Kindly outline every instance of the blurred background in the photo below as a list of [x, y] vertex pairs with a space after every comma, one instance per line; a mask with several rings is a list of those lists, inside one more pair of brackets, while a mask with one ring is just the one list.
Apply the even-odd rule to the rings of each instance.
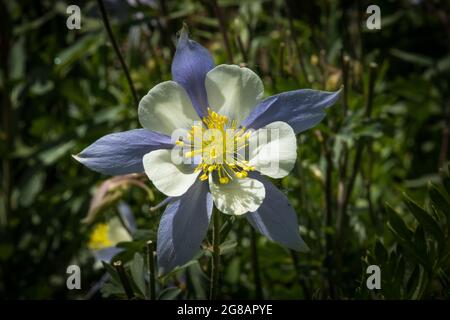
[[[298, 160], [292, 173], [277, 184], [289, 198], [298, 215], [302, 237], [312, 250], [305, 254], [294, 253], [252, 232], [245, 219], [224, 217], [227, 228], [223, 228], [222, 260], [220, 297], [226, 299], [446, 299], [450, 298], [450, 180], [447, 175], [449, 150], [450, 12], [448, 1], [405, 0], [401, 1], [187, 0], [102, 0], [112, 32], [129, 71], [138, 100], [157, 83], [171, 79], [170, 69], [178, 32], [186, 22], [192, 38], [210, 50], [217, 64], [226, 63], [244, 64], [262, 77], [267, 95], [300, 88], [335, 90], [344, 87], [341, 101], [328, 110], [326, 119], [317, 127], [301, 134], [298, 139]], [[123, 261], [136, 298], [146, 298], [147, 270], [146, 241], [154, 240], [162, 210], [149, 211], [164, 198], [144, 176], [135, 175], [111, 179], [86, 169], [71, 157], [105, 134], [138, 128], [136, 101], [104, 24], [98, 1], [12, 1], [0, 0], [1, 176], [0, 213], [0, 299], [97, 299], [124, 298], [125, 294], [115, 269], [108, 263], [100, 263], [102, 248], [117, 247], [115, 259]], [[159, 299], [203, 299], [207, 297], [210, 268], [210, 244], [208, 238], [197, 258], [156, 282]], [[368, 290], [366, 267], [373, 264], [381, 267], [381, 290]], [[79, 265], [81, 272], [81, 289], [69, 290], [66, 285], [68, 265]], [[380, 7], [381, 29], [368, 30], [366, 23], [370, 15], [366, 11], [371, 3]], [[78, 5], [81, 11], [80, 29], [68, 30], [67, 6]], [[117, 230], [115, 238], [105, 236], [105, 229]]]

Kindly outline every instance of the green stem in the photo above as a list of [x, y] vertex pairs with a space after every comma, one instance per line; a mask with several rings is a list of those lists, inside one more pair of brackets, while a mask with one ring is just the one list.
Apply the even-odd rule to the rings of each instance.
[[118, 210], [116, 210], [116, 215], [120, 222], [122, 226], [127, 232], [131, 237], [133, 234], [129, 227]]
[[222, 35], [225, 48], [226, 49], [227, 57], [228, 62], [232, 64], [233, 62], [233, 57], [232, 53], [231, 46], [228, 36], [226, 23], [220, 7], [217, 2], [217, 0], [212, 0], [211, 2], [216, 15], [219, 22], [219, 28]]
[[293, 250], [289, 250], [291, 255], [296, 273], [299, 283], [303, 290], [304, 295], [304, 299], [309, 300], [311, 299], [311, 295], [310, 290], [306, 282], [302, 276], [302, 271], [300, 266], [298, 257], [298, 253]]
[[[347, 210], [360, 166], [362, 161], [364, 148], [369, 144], [366, 139], [361, 138], [357, 141], [357, 145], [352, 170], [348, 180], [348, 183], [344, 191], [342, 204], [339, 209], [338, 218], [339, 218], [337, 226], [337, 244], [339, 253], [343, 249], [348, 225], [349, 218], [347, 212]], [[364, 114], [367, 120], [371, 120], [375, 81], [375, 73], [377, 69], [377, 64], [371, 63], [369, 67], [369, 78], [368, 91]]]
[[11, 207], [12, 185], [12, 180], [13, 162], [11, 159], [11, 155], [13, 148], [13, 134], [12, 130], [13, 109], [11, 99], [11, 85], [9, 77], [10, 53], [10, 49], [12, 44], [11, 33], [11, 24], [9, 11], [7, 6], [1, 0], [0, 11], [0, 44], [1, 48], [0, 59], [0, 68], [3, 72], [3, 91], [1, 95], [2, 100], [2, 121], [5, 145], [5, 153], [3, 159], [3, 187], [4, 209], [4, 215], [0, 215], [0, 226], [6, 226], [8, 220], [11, 216], [12, 206]]
[[300, 44], [296, 41], [299, 37], [296, 33], [296, 31], [294, 27], [294, 19], [292, 16], [287, 0], [285, 0], [285, 8], [288, 19], [290, 33], [289, 33], [291, 40], [294, 45], [294, 49], [296, 50], [297, 57], [299, 61], [301, 71], [303, 75], [303, 77], [306, 83], [307, 83], [310, 87], [311, 83], [308, 78], [308, 74], [304, 63], [302, 50]]
[[210, 293], [210, 297], [209, 295], [210, 300], [216, 300], [218, 295], [219, 289], [219, 282], [220, 260], [220, 212], [214, 208], [213, 211], [213, 236], [212, 243], [213, 241], [212, 264], [211, 272]]
[[125, 292], [128, 299], [133, 299], [134, 297], [134, 293], [130, 283], [129, 283], [125, 270], [121, 261], [120, 260], [115, 262], [114, 261], [113, 265], [117, 272], [119, 276], [122, 286], [123, 287]]
[[155, 270], [155, 247], [154, 243], [151, 240], [147, 242], [147, 256], [148, 262], [149, 284], [149, 299], [151, 300], [155, 300], [156, 298], [156, 291]]
[[263, 294], [262, 289], [260, 272], [258, 255], [257, 246], [257, 235], [254, 229], [252, 227], [251, 229], [251, 249], [252, 265], [254, 281], [256, 297], [254, 298], [259, 299], [263, 299]]
[[102, 0], [97, 0], [100, 9], [104, 24], [111, 42], [116, 53], [119, 59], [121, 65], [124, 72], [134, 100], [137, 107], [139, 103], [139, 100], [134, 86], [128, 69], [121, 53], [118, 46], [112, 31], [107, 13], [104, 4]]

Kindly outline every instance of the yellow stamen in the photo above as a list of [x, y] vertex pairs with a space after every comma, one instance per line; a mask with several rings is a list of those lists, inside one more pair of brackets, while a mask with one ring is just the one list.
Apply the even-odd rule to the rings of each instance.
[[[203, 171], [199, 178], [202, 181], [206, 181], [210, 174], [217, 173], [220, 184], [227, 184], [234, 178], [247, 178], [248, 172], [255, 169], [242, 159], [242, 156], [237, 152], [248, 146], [248, 142], [251, 132], [247, 132], [247, 129], [242, 127], [238, 128], [237, 120], [231, 120], [226, 116], [217, 113], [208, 108], [208, 115], [202, 119], [203, 125], [196, 125], [192, 126], [187, 136], [187, 140], [184, 145], [191, 145], [195, 149], [184, 153], [186, 158], [191, 158], [195, 155], [201, 156], [200, 163], [194, 171]], [[210, 129], [214, 129], [216, 131], [210, 131], [206, 137], [205, 133]]]
[[225, 184], [229, 183], [229, 178], [227, 177], [221, 177], [219, 180], [219, 181], [221, 184]]
[[97, 250], [104, 249], [104, 248], [112, 246], [112, 243], [108, 236], [109, 232], [109, 226], [105, 223], [100, 223], [95, 226], [95, 227], [90, 236], [89, 242], [88, 243], [88, 247], [93, 250]]

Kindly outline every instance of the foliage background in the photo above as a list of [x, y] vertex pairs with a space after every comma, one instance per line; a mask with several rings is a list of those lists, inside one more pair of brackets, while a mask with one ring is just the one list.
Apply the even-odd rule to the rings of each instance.
[[[449, 129], [450, 9], [447, 1], [376, 1], [381, 9], [382, 29], [370, 31], [365, 26], [367, 6], [374, 1], [287, 1], [239, 0], [201, 1], [104, 0], [114, 32], [140, 98], [156, 83], [170, 79], [170, 68], [177, 32], [185, 21], [189, 25], [191, 37], [211, 50], [217, 63], [245, 63], [263, 78], [267, 95], [298, 88], [335, 90], [344, 84], [344, 99], [329, 110], [326, 120], [320, 126], [299, 135], [298, 161], [293, 173], [279, 183], [298, 213], [301, 234], [312, 250], [308, 253], [297, 255], [259, 236], [255, 240], [259, 267], [255, 268], [254, 251], [250, 226], [241, 219], [235, 219], [223, 248], [220, 297], [248, 299], [259, 297], [281, 299], [339, 298], [344, 299], [445, 299], [450, 297], [449, 273], [450, 182], [445, 176]], [[0, 133], [2, 164], [0, 262], [0, 298], [12, 299], [120, 298], [124, 296], [115, 274], [100, 292], [88, 293], [106, 271], [97, 267], [87, 244], [93, 225], [82, 223], [98, 185], [107, 178], [76, 163], [71, 156], [105, 134], [139, 127], [135, 104], [122, 69], [105, 31], [96, 1], [3, 1], [0, 8], [2, 125]], [[99, 221], [113, 215], [119, 199], [130, 206], [137, 220], [139, 233], [120, 258], [125, 261], [138, 293], [145, 285], [145, 241], [154, 238], [162, 210], [149, 214], [149, 208], [164, 198], [147, 182], [150, 192], [128, 186], [118, 187], [96, 216]], [[207, 243], [200, 258], [159, 281], [158, 290], [164, 298], [206, 298], [208, 289], [209, 254]], [[381, 265], [383, 289], [371, 291], [366, 288], [366, 267], [370, 264]], [[82, 289], [70, 291], [66, 288], [66, 267], [76, 263], [82, 268]], [[69, 4], [79, 4], [82, 13], [81, 30], [68, 30], [66, 9]]]

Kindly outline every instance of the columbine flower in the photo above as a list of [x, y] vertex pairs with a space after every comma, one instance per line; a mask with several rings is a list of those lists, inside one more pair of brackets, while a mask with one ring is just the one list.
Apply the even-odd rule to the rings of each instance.
[[102, 261], [111, 262], [112, 258], [124, 249], [116, 246], [118, 243], [132, 241], [132, 235], [136, 230], [136, 225], [135, 220], [130, 208], [127, 204], [120, 202], [117, 207], [119, 215], [120, 216], [111, 218], [108, 222], [100, 222], [95, 225], [90, 235], [88, 244], [88, 248], [91, 249], [98, 262]]
[[[300, 251], [308, 249], [300, 236], [296, 214], [285, 195], [274, 186], [265, 176], [281, 178], [287, 175], [293, 167], [296, 160], [296, 134], [313, 127], [325, 117], [324, 109], [335, 103], [339, 96], [339, 92], [328, 92], [305, 89], [287, 92], [263, 99], [263, 85], [261, 79], [250, 69], [233, 65], [220, 65], [215, 67], [211, 55], [204, 47], [189, 39], [187, 33], [182, 31], [172, 65], [173, 81], [166, 81], [152, 88], [139, 104], [139, 122], [145, 128], [106, 135], [81, 152], [76, 159], [91, 169], [106, 174], [117, 175], [144, 171], [157, 189], [169, 197], [159, 226], [157, 244], [159, 268], [166, 272], [189, 261], [199, 249], [207, 231], [214, 203], [218, 210], [227, 214], [244, 215], [255, 229], [270, 239], [294, 250]], [[224, 134], [231, 130], [231, 141], [244, 146], [259, 138], [259, 133], [267, 129], [274, 130], [278, 134], [268, 138], [266, 144], [260, 145], [245, 158], [238, 157], [236, 148], [231, 149], [235, 162], [219, 161], [226, 152], [213, 138], [196, 145], [193, 140], [207, 129], [215, 129]], [[172, 161], [172, 149], [182, 147], [186, 144], [194, 148], [182, 156], [195, 159], [192, 166]], [[187, 129], [186, 139], [170, 139], [176, 129]], [[278, 167], [265, 166], [264, 162], [277, 161]], [[273, 145], [278, 146], [279, 152], [270, 152]]]

